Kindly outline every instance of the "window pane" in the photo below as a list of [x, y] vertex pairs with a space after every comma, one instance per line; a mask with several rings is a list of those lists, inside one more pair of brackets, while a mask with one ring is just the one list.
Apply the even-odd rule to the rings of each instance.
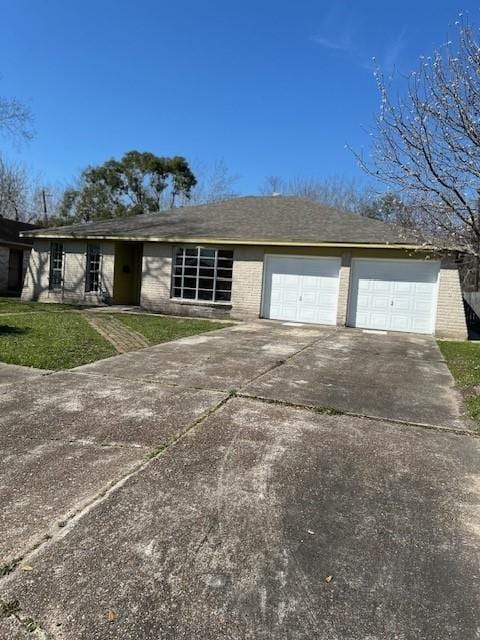
[[218, 290], [227, 291], [231, 291], [232, 283], [231, 281], [223, 280], [217, 280], [216, 285], [216, 289]]
[[184, 280], [184, 287], [191, 288], [195, 289], [197, 285], [197, 279], [195, 278], [189, 278], [185, 277]]
[[190, 300], [229, 302], [231, 298], [233, 257], [233, 251], [193, 247], [182, 247], [175, 250], [175, 265], [172, 281], [172, 296]]
[[219, 268], [230, 268], [230, 270], [233, 266], [233, 260], [222, 259], [218, 259], [218, 263], [217, 263]]
[[49, 282], [49, 289], [61, 289], [62, 285], [63, 257], [63, 243], [52, 242], [50, 246], [50, 259]]
[[233, 251], [229, 250], [219, 250], [218, 253], [218, 258], [227, 258], [231, 260], [233, 260]]
[[85, 291], [91, 293], [98, 293], [100, 289], [100, 277], [99, 273], [100, 269], [100, 246], [95, 244], [88, 244], [87, 247], [86, 272], [85, 285]]
[[231, 297], [231, 293], [230, 292], [220, 291], [217, 290], [215, 296], [215, 301], [222, 301], [222, 302], [226, 301], [226, 302], [230, 301]]
[[211, 289], [213, 290], [214, 281], [213, 279], [203, 278], [199, 279], [199, 288], [204, 289]]

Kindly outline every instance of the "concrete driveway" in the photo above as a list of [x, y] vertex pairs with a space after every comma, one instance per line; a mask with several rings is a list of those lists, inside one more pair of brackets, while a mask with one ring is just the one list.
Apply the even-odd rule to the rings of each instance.
[[0, 548], [5, 576], [0, 581], [4, 615], [0, 620], [0, 636], [13, 639], [33, 636], [60, 639], [236, 639], [278, 638], [293, 639], [478, 638], [480, 517], [479, 440], [466, 420], [450, 375], [432, 338], [404, 335], [378, 335], [332, 328], [296, 327], [267, 322], [241, 325], [112, 358], [66, 372], [34, 377], [0, 387], [1, 503]]

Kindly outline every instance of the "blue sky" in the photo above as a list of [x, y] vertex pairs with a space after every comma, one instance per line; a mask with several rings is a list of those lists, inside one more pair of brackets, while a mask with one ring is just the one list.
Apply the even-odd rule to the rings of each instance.
[[181, 155], [207, 163], [222, 159], [239, 178], [236, 189], [242, 193], [254, 193], [266, 175], [322, 177], [343, 176], [364, 178], [345, 144], [358, 148], [368, 144], [367, 129], [378, 108], [378, 96], [372, 73], [372, 55], [387, 73], [394, 68], [403, 73], [415, 67], [418, 57], [444, 42], [459, 12], [467, 11], [473, 23], [480, 24], [479, 5], [471, 2], [406, 0], [400, 3], [366, 0], [359, 2], [284, 0], [203, 0], [164, 1], [142, 0], [1, 0], [0, 49], [0, 95], [13, 95], [30, 105], [35, 117], [36, 139], [19, 151], [0, 141], [0, 150], [25, 164], [45, 181], [68, 184], [82, 168], [122, 154], [129, 149], [149, 150], [160, 155]]

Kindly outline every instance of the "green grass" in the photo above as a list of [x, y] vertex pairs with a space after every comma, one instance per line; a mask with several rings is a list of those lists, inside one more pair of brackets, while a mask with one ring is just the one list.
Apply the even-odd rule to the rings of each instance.
[[439, 347], [457, 384], [463, 387], [466, 387], [480, 384], [480, 343], [470, 342], [438, 341]]
[[476, 421], [480, 423], [480, 396], [471, 396], [467, 397], [465, 401], [471, 417]]
[[[69, 311], [69, 309], [78, 307], [68, 305], [25, 303], [15, 300], [0, 298], [0, 310], [3, 305], [14, 309], [20, 304], [23, 312], [32, 306], [34, 313], [13, 313], [9, 315], [0, 316], [0, 362], [53, 370], [68, 369], [117, 354], [114, 347], [94, 330], [81, 313]], [[143, 335], [151, 345], [225, 327], [231, 324], [198, 319], [166, 317], [142, 315], [111, 314], [128, 327]], [[60, 309], [65, 313], [54, 313]]]
[[7, 313], [38, 312], [48, 311], [49, 312], [60, 311], [83, 308], [77, 305], [69, 304], [30, 302], [25, 302], [17, 298], [0, 297], [0, 313]]
[[466, 405], [470, 415], [475, 421], [480, 422], [480, 397], [477, 391], [474, 387], [480, 385], [480, 343], [476, 342], [470, 342], [438, 341], [438, 345], [456, 382], [462, 390]]
[[200, 319], [170, 317], [164, 316], [156, 316], [129, 314], [112, 314], [117, 319], [130, 328], [136, 331], [144, 336], [151, 345], [155, 344], [222, 328], [230, 325], [233, 323], [218, 322]]
[[53, 370], [66, 369], [107, 357], [116, 353], [113, 347], [92, 328], [81, 314], [72, 312], [58, 313], [40, 311], [32, 314], [19, 314], [0, 317], [0, 362]]

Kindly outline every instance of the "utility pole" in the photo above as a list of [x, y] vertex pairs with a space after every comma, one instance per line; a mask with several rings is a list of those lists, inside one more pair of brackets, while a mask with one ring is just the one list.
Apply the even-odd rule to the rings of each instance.
[[47, 202], [46, 197], [47, 199], [47, 194], [44, 188], [42, 188], [42, 194], [43, 208], [43, 212], [46, 219], [47, 217], [48, 212], [47, 209]]

